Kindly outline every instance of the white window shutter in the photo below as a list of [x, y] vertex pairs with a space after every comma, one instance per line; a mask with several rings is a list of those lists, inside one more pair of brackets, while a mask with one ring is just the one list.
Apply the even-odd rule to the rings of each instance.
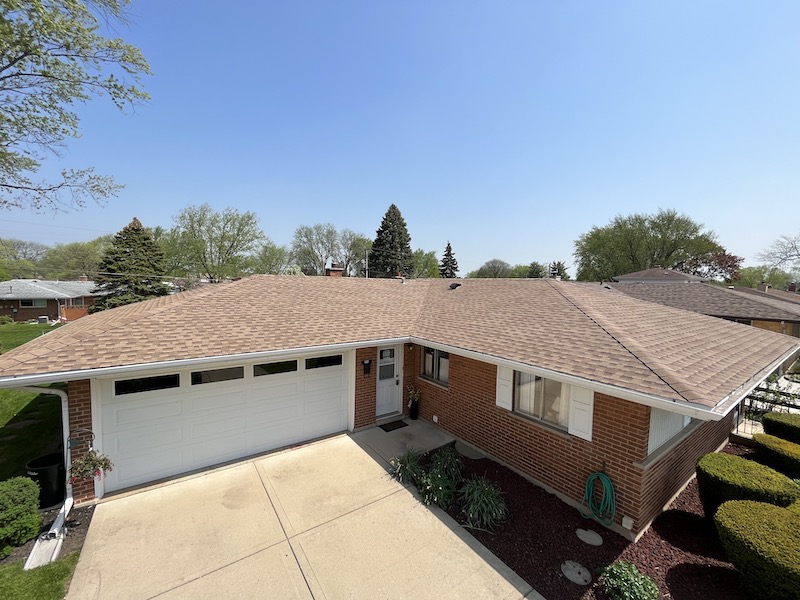
[[497, 366], [497, 373], [496, 400], [496, 405], [509, 411], [513, 409], [513, 369], [509, 367]]
[[568, 432], [571, 434], [591, 442], [592, 436], [593, 409], [594, 399], [594, 392], [589, 389], [576, 386], [571, 386], [571, 396]]

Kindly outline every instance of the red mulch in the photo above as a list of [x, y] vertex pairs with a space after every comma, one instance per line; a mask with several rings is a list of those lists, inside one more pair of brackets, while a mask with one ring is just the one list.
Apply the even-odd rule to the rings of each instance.
[[[584, 519], [578, 511], [512, 471], [488, 459], [474, 460], [465, 459], [465, 476], [484, 475], [497, 484], [503, 492], [509, 511], [509, 518], [492, 532], [470, 531], [476, 538], [548, 600], [589, 600], [606, 598], [597, 583], [598, 570], [618, 560], [628, 560], [656, 580], [663, 598], [681, 600], [746, 600], [748, 596], [740, 589], [738, 574], [726, 559], [711, 522], [704, 518], [697, 491], [696, 481], [692, 481], [667, 510], [657, 518], [648, 532], [634, 544], [589, 519]], [[572, 583], [561, 574], [560, 565], [567, 560], [577, 561], [593, 573], [595, 581], [588, 587]], [[579, 528], [597, 531], [604, 539], [600, 547], [587, 545], [578, 539], [575, 532]], [[729, 445], [725, 451], [737, 454], [748, 454], [750, 450], [741, 446]], [[465, 522], [458, 506], [453, 506], [448, 512], [459, 522]]]

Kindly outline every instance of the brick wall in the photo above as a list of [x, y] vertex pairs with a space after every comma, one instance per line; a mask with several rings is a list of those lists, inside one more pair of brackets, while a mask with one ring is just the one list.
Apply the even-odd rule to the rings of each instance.
[[406, 385], [413, 384], [421, 389], [420, 416], [429, 421], [436, 414], [439, 426], [470, 443], [541, 483], [577, 502], [582, 500], [587, 478], [592, 472], [603, 471], [612, 479], [617, 496], [617, 524], [621, 525], [622, 516], [630, 516], [634, 521], [633, 532], [637, 533], [690, 477], [697, 456], [718, 446], [726, 433], [724, 424], [715, 424], [710, 428], [705, 426], [684, 442], [675, 458], [661, 461], [647, 469], [641, 465], [647, 459], [650, 411], [648, 407], [595, 392], [592, 443], [496, 407], [496, 366], [450, 354], [449, 386], [445, 387], [420, 377], [421, 348], [406, 351]]
[[755, 327], [779, 333], [789, 334], [789, 327], [779, 321], [775, 321], [753, 320], [751, 323], [753, 327]]
[[[355, 379], [355, 416], [354, 427], [357, 429], [376, 424], [376, 404], [377, 376], [378, 364], [376, 347], [369, 348], [361, 348], [356, 350]], [[363, 360], [371, 360], [371, 367], [369, 375], [363, 376]]]
[[[92, 431], [91, 391], [89, 380], [69, 381], [68, 386], [69, 422], [70, 434], [73, 438], [78, 438], [82, 440], [90, 440], [86, 433], [77, 431], [81, 429]], [[73, 483], [73, 497], [76, 504], [95, 499], [93, 481], [81, 481]], [[72, 449], [72, 459], [77, 458], [85, 454], [89, 447], [88, 443], [83, 443]]]

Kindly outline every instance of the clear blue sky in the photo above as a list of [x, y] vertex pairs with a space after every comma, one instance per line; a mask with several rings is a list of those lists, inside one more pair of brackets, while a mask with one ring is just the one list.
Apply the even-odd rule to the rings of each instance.
[[118, 199], [71, 214], [0, 212], [0, 235], [49, 243], [79, 241], [118, 231], [136, 215], [146, 226], [169, 226], [181, 207], [202, 203], [257, 212], [266, 235], [279, 244], [290, 244], [295, 227], [325, 222], [373, 236], [389, 204], [396, 203], [407, 221], [413, 247], [441, 253], [450, 239], [463, 274], [494, 257], [514, 264], [561, 259], [571, 265], [574, 239], [595, 225], [605, 225], [615, 216], [674, 207], [714, 231], [722, 244], [754, 266], [756, 254], [781, 235], [799, 233], [800, 148], [800, 4], [796, 1], [569, 1], [386, 1], [218, 2], [134, 0], [132, 27], [119, 33], [142, 50], [156, 74], [145, 81], [152, 100], [132, 114], [122, 114], [101, 98], [80, 108], [83, 136], [47, 168], [91, 166], [127, 185]]

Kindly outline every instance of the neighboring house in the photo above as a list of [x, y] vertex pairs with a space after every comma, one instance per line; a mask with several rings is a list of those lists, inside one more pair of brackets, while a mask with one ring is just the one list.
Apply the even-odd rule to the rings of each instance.
[[36, 320], [46, 316], [50, 321], [60, 319], [70, 321], [87, 314], [88, 308], [94, 301], [94, 283], [85, 278], [78, 281], [52, 281], [33, 279], [14, 279], [0, 283], [0, 315], [10, 316], [16, 321]]
[[605, 285], [638, 299], [695, 312], [757, 327], [800, 338], [800, 304], [765, 295], [754, 295], [749, 291], [705, 283], [672, 284], [658, 283], [620, 283], [605, 284]]
[[735, 290], [750, 294], [762, 298], [768, 298], [781, 300], [791, 302], [796, 304], [800, 304], [800, 293], [797, 292], [796, 284], [790, 284], [789, 289], [784, 291], [776, 289], [767, 284], [762, 283], [757, 289], [738, 286], [734, 287]]
[[641, 283], [679, 283], [702, 282], [708, 281], [707, 279], [697, 276], [666, 268], [657, 267], [640, 271], [617, 276], [612, 278], [612, 281], [617, 282], [632, 283], [636, 282]]
[[363, 429], [404, 414], [409, 385], [421, 389], [421, 416], [578, 506], [589, 474], [605, 470], [618, 493], [615, 531], [635, 539], [692, 476], [697, 457], [724, 444], [738, 415], [741, 399], [800, 349], [797, 339], [634, 299], [598, 284], [523, 279], [399, 280], [327, 277], [253, 276], [242, 280], [185, 292], [94, 314], [51, 332], [0, 357], [0, 389], [68, 381], [68, 431], [93, 430], [95, 447], [113, 458], [115, 469], [93, 484], [77, 483], [72, 494], [79, 501], [334, 433]]

